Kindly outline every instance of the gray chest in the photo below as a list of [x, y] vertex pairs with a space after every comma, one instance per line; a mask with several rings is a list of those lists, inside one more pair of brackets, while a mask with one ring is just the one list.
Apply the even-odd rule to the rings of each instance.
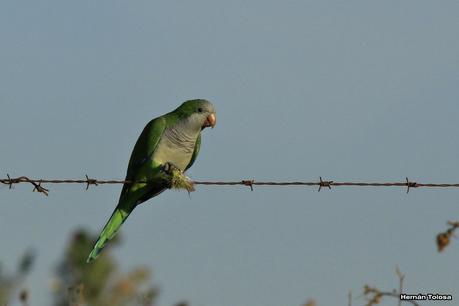
[[158, 146], [153, 155], [153, 159], [157, 162], [163, 164], [168, 162], [173, 164], [182, 170], [185, 170], [190, 161], [193, 154], [195, 145], [199, 132], [191, 131], [187, 131], [178, 127], [173, 128], [167, 128], [158, 144]]

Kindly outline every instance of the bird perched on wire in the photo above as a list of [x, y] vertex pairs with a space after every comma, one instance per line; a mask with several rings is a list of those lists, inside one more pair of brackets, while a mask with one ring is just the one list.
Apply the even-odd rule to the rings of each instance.
[[200, 150], [201, 140], [201, 131], [207, 127], [214, 127], [216, 123], [216, 113], [215, 108], [211, 102], [201, 99], [187, 101], [171, 112], [152, 120], [146, 125], [138, 139], [131, 154], [126, 175], [126, 180], [134, 183], [125, 183], [121, 192], [118, 204], [101, 233], [92, 251], [88, 256], [87, 263], [96, 258], [109, 240], [113, 238], [123, 223], [136, 206], [161, 193], [166, 189], [174, 187], [179, 188], [185, 188], [189, 191], [192, 190], [192, 186], [183, 173], [193, 165]]

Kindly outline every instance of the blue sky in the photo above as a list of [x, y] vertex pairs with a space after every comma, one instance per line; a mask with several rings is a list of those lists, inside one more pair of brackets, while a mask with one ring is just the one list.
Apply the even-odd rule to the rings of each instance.
[[[189, 174], [196, 179], [240, 179], [315, 180], [319, 177], [335, 180], [402, 180], [406, 177], [419, 182], [459, 182], [457, 120], [459, 113], [459, 3], [455, 1], [167, 1], [4, 1], [0, 5], [0, 120], [2, 127], [0, 170], [4, 175], [61, 178], [123, 178], [131, 150], [144, 124], [191, 98], [207, 98], [215, 103], [218, 114], [218, 127], [204, 132], [201, 155]], [[454, 242], [442, 255], [435, 252], [434, 235], [445, 228], [445, 221], [459, 218], [458, 190], [415, 190], [338, 188], [317, 193], [315, 188], [256, 188], [253, 193], [244, 188], [200, 187], [190, 198], [185, 192], [167, 192], [136, 209], [121, 230], [125, 242], [113, 252], [126, 270], [140, 264], [148, 264], [161, 288], [160, 305], [170, 305], [186, 298], [193, 306], [276, 305], [299, 305], [312, 296], [322, 305], [343, 305], [350, 289], [357, 294], [365, 283], [391, 289], [398, 285], [394, 270], [397, 264], [406, 275], [407, 292], [438, 292], [459, 296], [458, 245]], [[1, 263], [12, 268], [22, 250], [32, 245], [38, 252], [37, 265], [26, 283], [37, 306], [50, 302], [49, 281], [69, 234], [80, 225], [99, 232], [116, 204], [121, 186], [103, 186], [84, 192], [82, 186], [52, 186], [49, 198], [29, 191], [30, 186], [16, 186], [13, 191], [0, 187], [1, 210], [0, 219]]]

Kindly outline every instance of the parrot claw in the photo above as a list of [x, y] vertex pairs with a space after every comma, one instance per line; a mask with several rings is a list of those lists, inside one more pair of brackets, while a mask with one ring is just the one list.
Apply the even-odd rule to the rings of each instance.
[[168, 162], [163, 165], [163, 169], [164, 173], [168, 176], [167, 180], [169, 185], [168, 189], [184, 189], [188, 191], [189, 192], [195, 191], [194, 185], [192, 180], [188, 177], [184, 175], [184, 171], [179, 168], [172, 163]]
[[182, 173], [184, 172], [172, 163], [168, 162], [166, 162], [163, 167], [164, 172], [165, 172], [170, 175], [174, 174], [172, 173], [174, 172], [178, 172]]

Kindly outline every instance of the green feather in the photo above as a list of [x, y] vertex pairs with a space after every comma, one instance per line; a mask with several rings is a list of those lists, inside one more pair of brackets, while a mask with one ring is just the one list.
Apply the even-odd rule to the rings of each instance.
[[104, 247], [107, 241], [112, 239], [122, 224], [126, 219], [130, 213], [117, 208], [115, 210], [102, 231], [93, 249], [89, 255], [87, 261], [89, 263], [97, 257]]

